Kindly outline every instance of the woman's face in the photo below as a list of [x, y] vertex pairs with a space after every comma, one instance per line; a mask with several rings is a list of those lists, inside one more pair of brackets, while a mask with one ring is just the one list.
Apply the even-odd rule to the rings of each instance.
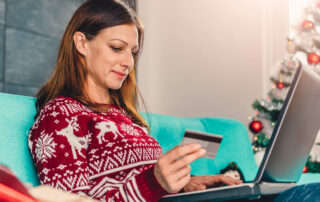
[[135, 24], [126, 24], [107, 28], [100, 31], [96, 37], [91, 40], [86, 42], [85, 49], [86, 49], [85, 58], [87, 69], [87, 85], [89, 92], [93, 88], [97, 88], [106, 90], [110, 88], [115, 90], [120, 88], [122, 84], [134, 66], [134, 56], [137, 52], [139, 48], [138, 45], [138, 32]]

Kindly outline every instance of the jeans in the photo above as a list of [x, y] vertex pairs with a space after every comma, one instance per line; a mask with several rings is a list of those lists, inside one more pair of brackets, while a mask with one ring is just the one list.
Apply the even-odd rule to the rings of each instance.
[[275, 202], [293, 202], [297, 201], [310, 202], [320, 202], [320, 183], [309, 183], [311, 184], [307, 184], [296, 186], [285, 191], [280, 194], [276, 197]]

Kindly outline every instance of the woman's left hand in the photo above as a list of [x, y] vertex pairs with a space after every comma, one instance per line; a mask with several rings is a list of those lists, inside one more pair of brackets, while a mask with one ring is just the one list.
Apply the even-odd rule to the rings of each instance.
[[219, 175], [212, 175], [198, 176], [192, 177], [188, 184], [183, 188], [184, 192], [187, 192], [200, 190], [204, 190], [208, 187], [211, 187], [217, 185], [235, 185], [242, 184], [242, 181], [240, 180], [236, 180], [227, 176], [221, 174]]

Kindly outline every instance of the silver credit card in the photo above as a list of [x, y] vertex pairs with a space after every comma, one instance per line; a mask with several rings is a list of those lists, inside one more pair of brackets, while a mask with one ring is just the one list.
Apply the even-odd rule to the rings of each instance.
[[223, 136], [214, 134], [197, 131], [190, 130], [186, 130], [183, 138], [180, 145], [185, 145], [193, 143], [197, 143], [201, 145], [201, 147], [205, 149], [206, 150], [206, 154], [202, 157], [207, 158], [214, 159], [217, 153], [219, 147], [222, 140]]

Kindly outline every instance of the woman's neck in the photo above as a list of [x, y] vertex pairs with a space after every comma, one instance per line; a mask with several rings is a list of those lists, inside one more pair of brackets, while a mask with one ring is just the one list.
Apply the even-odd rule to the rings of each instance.
[[90, 79], [86, 81], [84, 87], [85, 95], [93, 102], [100, 104], [110, 104], [110, 97], [108, 89], [106, 89], [100, 86], [96, 85], [96, 83], [92, 81], [90, 81]]

